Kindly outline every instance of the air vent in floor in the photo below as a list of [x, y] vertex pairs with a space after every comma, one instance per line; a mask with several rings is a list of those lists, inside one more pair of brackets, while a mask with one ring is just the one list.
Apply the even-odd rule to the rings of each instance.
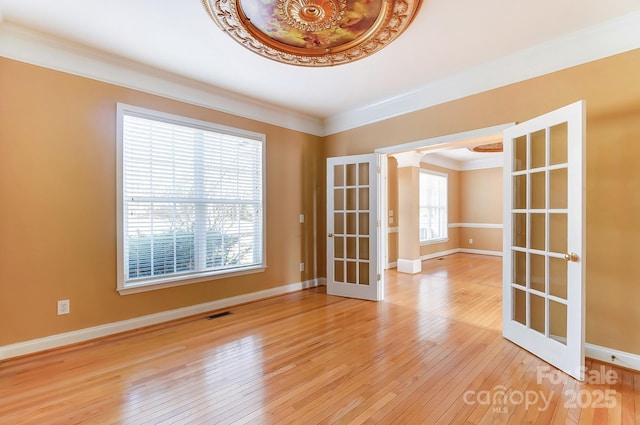
[[233, 313], [229, 311], [225, 311], [223, 312], [217, 313], [207, 316], [206, 317], [207, 320], [210, 320], [226, 316], [231, 314]]

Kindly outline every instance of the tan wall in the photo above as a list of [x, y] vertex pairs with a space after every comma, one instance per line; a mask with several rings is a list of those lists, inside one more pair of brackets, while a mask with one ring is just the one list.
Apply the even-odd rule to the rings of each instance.
[[[99, 82], [0, 58], [0, 345], [12, 343], [107, 323], [312, 279], [314, 270], [313, 219], [319, 190], [324, 190], [324, 183], [318, 184], [318, 174], [324, 180], [324, 171], [317, 169], [323, 148], [319, 138], [215, 111]], [[266, 134], [267, 252], [268, 269], [262, 273], [125, 296], [116, 293], [116, 101], [241, 128]], [[56, 316], [56, 301], [60, 299], [71, 299], [71, 315]], [[299, 262], [306, 262], [305, 273], [299, 272]], [[306, 214], [305, 224], [299, 224], [299, 214]]]
[[500, 166], [499, 168], [494, 168], [460, 171], [460, 216], [459, 221], [462, 223], [472, 223], [501, 224], [503, 219], [502, 202], [503, 193], [502, 192], [502, 174], [503, 170]]
[[[503, 169], [501, 167], [475, 170], [460, 171], [460, 217], [459, 222], [464, 224], [468, 223], [477, 224], [502, 224], [503, 219], [502, 202], [503, 195], [502, 191]], [[502, 229], [466, 227], [462, 226], [459, 232], [459, 248], [487, 251], [502, 251]]]
[[587, 197], [586, 220], [587, 267], [586, 283], [587, 295], [587, 342], [640, 354], [640, 308], [639, 263], [636, 258], [640, 251], [639, 222], [640, 213], [638, 160], [640, 141], [640, 49], [507, 86], [326, 137], [326, 155], [334, 156], [364, 153], [384, 147], [511, 122], [521, 122], [581, 99], [587, 100]]
[[[297, 214], [317, 218], [318, 276], [325, 276], [325, 157], [372, 152], [377, 148], [516, 121], [523, 121], [583, 98], [587, 101], [587, 342], [640, 354], [640, 287], [638, 277], [640, 178], [636, 164], [640, 145], [640, 50], [634, 51], [486, 92], [319, 139], [312, 136], [143, 93], [0, 58], [0, 345], [125, 319], [305, 280], [312, 277], [312, 266], [298, 273], [298, 263], [313, 257], [313, 219], [300, 226]], [[115, 290], [115, 102], [122, 102], [267, 133], [267, 252], [269, 269], [264, 273], [121, 297]], [[55, 301], [70, 298], [72, 315], [55, 316]]]
[[586, 214], [587, 226], [587, 287], [586, 300], [587, 320], [586, 325], [587, 341], [606, 347], [616, 348], [623, 351], [640, 354], [640, 171], [637, 163], [640, 159], [640, 96], [636, 104], [624, 109], [612, 110], [610, 115], [594, 118], [588, 121]]

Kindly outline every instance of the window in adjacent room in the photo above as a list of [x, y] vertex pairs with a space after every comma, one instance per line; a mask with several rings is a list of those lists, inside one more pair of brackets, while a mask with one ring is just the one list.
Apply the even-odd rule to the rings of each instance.
[[419, 198], [420, 230], [420, 243], [430, 243], [446, 241], [448, 236], [447, 187], [447, 175], [424, 170], [420, 170], [419, 185], [420, 193]]
[[188, 283], [264, 269], [264, 183], [263, 164], [265, 139], [264, 135], [122, 104], [118, 104], [118, 289], [123, 293]]

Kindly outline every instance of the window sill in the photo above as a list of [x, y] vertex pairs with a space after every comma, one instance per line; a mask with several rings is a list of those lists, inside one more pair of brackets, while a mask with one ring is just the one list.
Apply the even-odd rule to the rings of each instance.
[[420, 241], [420, 246], [424, 246], [431, 245], [448, 242], [449, 241], [448, 237], [446, 238], [437, 239], [425, 241]]
[[186, 285], [202, 282], [234, 277], [244, 275], [264, 272], [266, 269], [266, 265], [260, 265], [229, 272], [227, 271], [222, 271], [203, 273], [181, 277], [165, 278], [161, 278], [134, 283], [124, 286], [119, 283], [117, 290], [121, 295], [126, 295], [157, 290]]

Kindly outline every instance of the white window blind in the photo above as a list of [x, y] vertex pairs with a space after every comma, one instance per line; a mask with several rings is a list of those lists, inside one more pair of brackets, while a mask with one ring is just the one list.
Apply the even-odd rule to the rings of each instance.
[[423, 171], [421, 170], [419, 180], [419, 210], [420, 242], [429, 242], [446, 240], [448, 236], [447, 187], [447, 176]]
[[243, 270], [263, 266], [263, 136], [179, 117], [120, 106], [119, 111], [121, 122], [121, 189], [122, 220], [120, 240], [121, 252], [120, 288], [154, 284]]

